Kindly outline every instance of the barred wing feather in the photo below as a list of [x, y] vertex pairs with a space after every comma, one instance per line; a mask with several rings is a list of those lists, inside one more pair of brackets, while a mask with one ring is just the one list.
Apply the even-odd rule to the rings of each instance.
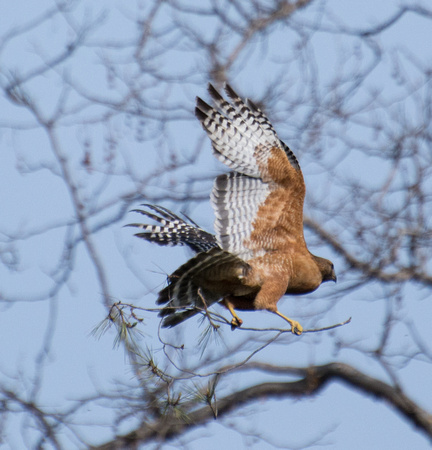
[[275, 188], [274, 184], [265, 183], [259, 179], [250, 177], [233, 171], [232, 173], [221, 175], [216, 178], [211, 195], [211, 201], [215, 214], [215, 228], [217, 240], [222, 249], [238, 256], [243, 260], [247, 261], [256, 256], [260, 256], [257, 251], [249, 247], [247, 243], [252, 233], [254, 226], [254, 222], [258, 214], [260, 206], [264, 204], [270, 193]]

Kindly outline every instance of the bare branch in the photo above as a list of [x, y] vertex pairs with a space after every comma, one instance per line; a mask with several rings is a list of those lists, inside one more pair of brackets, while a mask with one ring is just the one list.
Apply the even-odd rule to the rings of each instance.
[[[432, 417], [398, 389], [367, 375], [348, 365], [340, 363], [332, 363], [326, 365], [295, 369], [296, 373], [304, 375], [301, 379], [290, 382], [278, 382], [260, 384], [236, 392], [218, 400], [218, 419], [250, 403], [269, 398], [306, 397], [315, 395], [331, 382], [343, 382], [365, 394], [383, 400], [391, 405], [410, 422], [421, 430], [432, 440]], [[132, 432], [124, 436], [119, 436], [114, 440], [105, 444], [91, 448], [102, 450], [110, 450], [123, 448], [128, 445], [136, 445], [158, 440], [168, 441], [190, 429], [204, 424], [215, 418], [212, 409], [207, 407], [187, 413], [187, 421], [181, 420], [171, 417], [166, 417], [160, 422], [146, 423]]]

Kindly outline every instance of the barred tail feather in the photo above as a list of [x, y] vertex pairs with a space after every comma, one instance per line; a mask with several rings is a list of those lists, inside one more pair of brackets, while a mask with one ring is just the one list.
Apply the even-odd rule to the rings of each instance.
[[178, 268], [169, 278], [169, 283], [159, 294], [157, 304], [168, 304], [160, 311], [159, 316], [164, 317], [161, 327], [172, 327], [201, 311], [206, 309], [229, 293], [233, 292], [233, 286], [241, 286], [241, 278], [245, 276], [251, 268], [248, 264], [234, 255], [217, 248], [213, 248], [209, 251], [200, 253]]
[[199, 312], [198, 309], [187, 309], [189, 310], [182, 311], [178, 311], [174, 313], [169, 313], [169, 315], [166, 315], [164, 319], [163, 318], [162, 327], [165, 328], [170, 328], [175, 326], [181, 323], [187, 319], [195, 315]]

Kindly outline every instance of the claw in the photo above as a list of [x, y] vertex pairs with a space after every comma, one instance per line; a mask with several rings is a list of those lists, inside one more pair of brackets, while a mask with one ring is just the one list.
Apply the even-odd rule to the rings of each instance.
[[234, 315], [232, 320], [231, 323], [231, 329], [233, 330], [241, 326], [243, 322], [237, 315]]
[[281, 317], [288, 322], [291, 326], [291, 332], [296, 335], [301, 335], [303, 330], [303, 328], [300, 324], [300, 323], [287, 317], [278, 311], [276, 310], [277, 311], [273, 311], [273, 312]]
[[243, 322], [236, 313], [232, 304], [229, 300], [225, 299], [223, 302], [223, 303], [225, 306], [230, 312], [233, 317], [231, 323], [231, 329], [233, 330], [241, 326]]
[[300, 324], [299, 322], [295, 321], [291, 321], [291, 331], [293, 334], [300, 335], [302, 334], [303, 328]]

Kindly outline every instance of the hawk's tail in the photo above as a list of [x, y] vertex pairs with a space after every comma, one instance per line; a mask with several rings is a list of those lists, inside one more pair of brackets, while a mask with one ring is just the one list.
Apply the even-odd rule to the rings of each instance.
[[218, 247], [215, 236], [199, 228], [191, 219], [187, 218], [191, 224], [187, 222], [164, 207], [153, 205], [143, 204], [143, 206], [155, 212], [155, 213], [139, 209], [132, 210], [132, 212], [137, 212], [158, 223], [158, 225], [154, 225], [138, 223], [134, 223], [126, 225], [143, 229], [145, 231], [134, 234], [137, 236], [151, 242], [166, 246], [181, 245], [187, 245], [196, 253], [204, 252], [214, 247]]
[[225, 296], [242, 286], [241, 279], [246, 276], [250, 269], [249, 264], [232, 254], [215, 247], [208, 251], [200, 253], [181, 266], [170, 276], [168, 285], [159, 294], [157, 304], [167, 304], [158, 315], [164, 317], [161, 327], [172, 327], [201, 311], [205, 310]]

